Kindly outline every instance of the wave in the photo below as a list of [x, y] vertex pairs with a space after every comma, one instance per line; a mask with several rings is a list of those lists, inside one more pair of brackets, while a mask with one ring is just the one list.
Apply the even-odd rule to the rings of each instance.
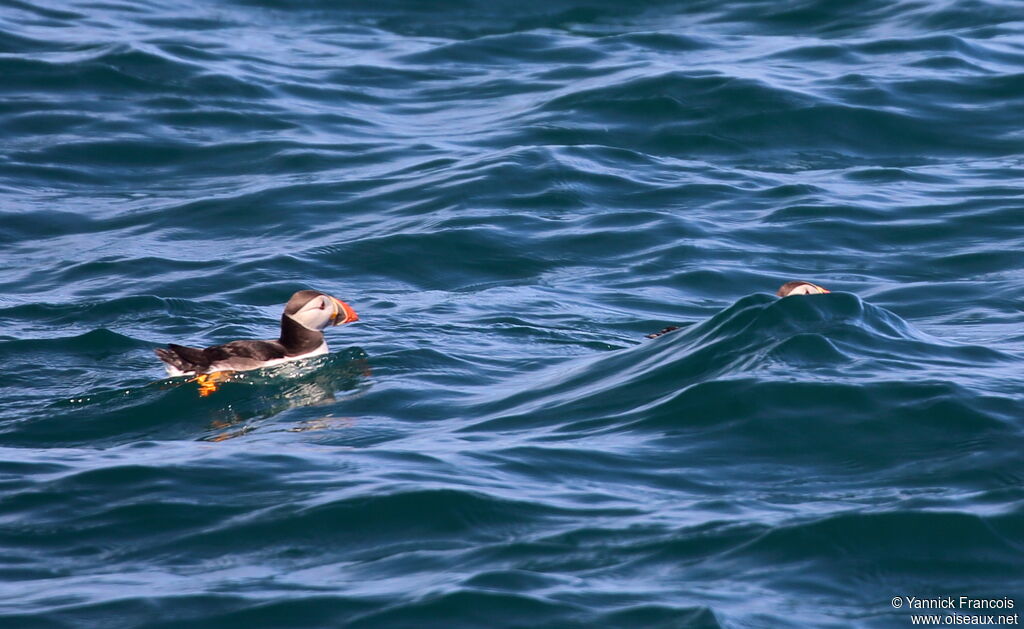
[[1008, 28], [1019, 18], [1014, 3], [1003, 0], [980, 0], [965, 7], [954, 3], [921, 4], [907, 0], [892, 2], [872, 0], [853, 7], [822, 0], [802, 0], [782, 6], [767, 6], [755, 0], [697, 1], [682, 5], [662, 0], [647, 0], [625, 6], [612, 0], [590, 0], [583, 5], [573, 0], [461, 0], [431, 4], [428, 10], [413, 0], [388, 0], [356, 8], [322, 0], [285, 1], [281, 0], [235, 0], [235, 4], [273, 9], [292, 15], [316, 14], [345, 15], [359, 22], [405, 36], [429, 36], [466, 39], [500, 33], [537, 29], [610, 30], [637, 30], [642, 28], [720, 25], [784, 34], [814, 34], [826, 38], [875, 34], [879, 24], [885, 24], [888, 30], [924, 31]]
[[[945, 342], [922, 333], [890, 311], [868, 304], [852, 294], [837, 293], [805, 299], [778, 299], [764, 295], [750, 295], [710, 319], [636, 347], [572, 362], [522, 379], [513, 394], [481, 400], [475, 410], [491, 418], [468, 426], [465, 430], [528, 429], [567, 417], [578, 418], [560, 429], [574, 433], [582, 429], [621, 430], [623, 426], [655, 426], [690, 405], [720, 407], [723, 416], [731, 405], [743, 405], [732, 412], [738, 415], [761, 416], [784, 412], [792, 404], [834, 404], [836, 395], [845, 390], [849, 414], [864, 406], [861, 391], [886, 388], [893, 381], [917, 391], [927, 400], [957, 391], [953, 398], [968, 394], [959, 385], [948, 382], [954, 372], [976, 375], [988, 371], [995, 382], [1016, 383], [1004, 370], [1020, 358], [988, 347]], [[685, 415], [713, 418], [715, 414], [689, 412]], [[930, 387], [939, 387], [940, 395], [925, 393]]]
[[[855, 75], [820, 81], [811, 89], [768, 77], [735, 76], [706, 68], [619, 77], [597, 87], [583, 87], [548, 101], [531, 113], [529, 132], [548, 142], [558, 144], [613, 144], [655, 154], [686, 154], [738, 156], [753, 152], [841, 151], [854, 156], [922, 155], [931, 158], [947, 154], [990, 156], [1018, 154], [1022, 149], [1022, 137], [1010, 136], [994, 137], [989, 131], [992, 125], [1002, 126], [1018, 110], [1017, 94], [1007, 92], [1008, 77], [985, 77], [953, 81], [909, 79], [874, 82]], [[980, 91], [999, 91], [1004, 97], [982, 110], [964, 111], [961, 104], [979, 102]], [[927, 93], [929, 106], [907, 110], [911, 102], [917, 103]], [[750, 111], [749, 102], [760, 103], [757, 112]], [[891, 142], [893, 136], [901, 137], [898, 145]], [[549, 125], [552, 120], [559, 120], [557, 128]]]

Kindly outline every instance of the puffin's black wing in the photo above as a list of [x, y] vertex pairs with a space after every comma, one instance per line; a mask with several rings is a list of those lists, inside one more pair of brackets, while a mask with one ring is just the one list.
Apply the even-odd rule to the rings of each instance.
[[154, 351], [162, 361], [183, 372], [208, 373], [213, 371], [253, 369], [268, 361], [284, 358], [286, 352], [278, 341], [234, 341], [229, 343], [202, 349], [172, 344], [168, 344], [167, 349], [159, 348]]
[[236, 361], [241, 360], [263, 362], [284, 358], [286, 354], [282, 344], [276, 341], [250, 340], [241, 340], [207, 348], [202, 351], [206, 358], [211, 364]]

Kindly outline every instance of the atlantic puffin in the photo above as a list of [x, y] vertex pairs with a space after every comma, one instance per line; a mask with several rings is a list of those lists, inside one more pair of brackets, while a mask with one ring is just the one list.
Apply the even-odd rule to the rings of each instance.
[[[805, 281], [790, 281], [782, 285], [776, 293], [776, 296], [783, 297], [798, 295], [823, 294], [827, 294], [831, 292], [823, 287], [813, 283]], [[659, 331], [646, 335], [646, 338], [656, 338], [678, 329], [678, 326], [669, 326]]]
[[797, 295], [822, 294], [827, 294], [831, 292], [823, 287], [813, 283], [804, 281], [790, 281], [782, 285], [776, 293], [777, 296], [782, 297]]
[[329, 295], [313, 290], [299, 290], [289, 299], [282, 314], [280, 339], [275, 340], [240, 340], [205, 348], [196, 348], [173, 344], [153, 350], [164, 364], [169, 376], [202, 375], [218, 372], [251, 370], [324, 354], [329, 352], [322, 330], [331, 325], [337, 326], [359, 320], [356, 312], [346, 303]]

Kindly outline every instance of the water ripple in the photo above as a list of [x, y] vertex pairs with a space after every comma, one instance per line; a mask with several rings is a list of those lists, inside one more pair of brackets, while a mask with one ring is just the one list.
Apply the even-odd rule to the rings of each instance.
[[[470, 0], [431, 6], [396, 0], [361, 6], [317, 0], [236, 0], [178, 3], [9, 0], [0, 10], [0, 252], [0, 624], [22, 627], [480, 627], [890, 627], [910, 623], [892, 596], [1015, 596], [1024, 535], [1022, 274], [1024, 149], [1020, 9], [1011, 1], [726, 2]], [[329, 356], [232, 376], [208, 397], [186, 378], [166, 379], [151, 349], [169, 342], [203, 345], [277, 335], [282, 303], [303, 287], [324, 290], [353, 304], [361, 321], [328, 332]], [[770, 293], [796, 277], [821, 282], [832, 294], [779, 300]]]

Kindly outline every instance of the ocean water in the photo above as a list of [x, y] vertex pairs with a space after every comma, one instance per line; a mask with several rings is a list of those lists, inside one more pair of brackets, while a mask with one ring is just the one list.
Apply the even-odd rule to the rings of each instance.
[[[969, 596], [1024, 602], [1024, 10], [1019, 0], [715, 2], [313, 0], [5, 0], [0, 15], [0, 626], [15, 628], [641, 628], [909, 627], [912, 612], [893, 597]], [[302, 288], [317, 288], [352, 303], [362, 320], [327, 332], [331, 355], [235, 377], [204, 398], [193, 381], [166, 379], [152, 348], [171, 342], [203, 346], [241, 338], [274, 338], [283, 302]], [[830, 295], [776, 299], [777, 286], [804, 278], [833, 289]], [[643, 337], [670, 324], [680, 329], [652, 340]]]

